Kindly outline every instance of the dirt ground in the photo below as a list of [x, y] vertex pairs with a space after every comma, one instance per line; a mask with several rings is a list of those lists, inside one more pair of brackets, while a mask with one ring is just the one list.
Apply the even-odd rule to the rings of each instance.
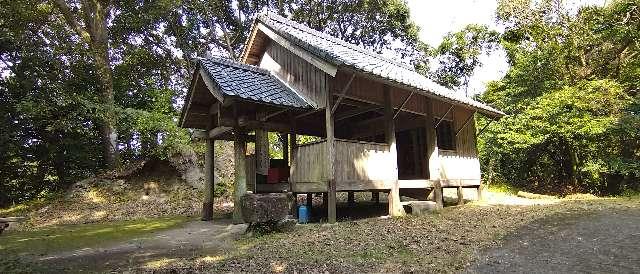
[[576, 214], [556, 216], [543, 219], [520, 228], [517, 232], [505, 239], [503, 245], [482, 252], [478, 263], [468, 269], [467, 273], [604, 273], [640, 273], [640, 211], [637, 209], [600, 212], [589, 214]]
[[[497, 195], [486, 202], [476, 202], [462, 206], [450, 206], [439, 212], [422, 216], [410, 216], [399, 218], [384, 217], [386, 203], [377, 204], [363, 200], [354, 205], [339, 204], [340, 222], [330, 225], [323, 222], [297, 226], [293, 232], [262, 235], [248, 235], [243, 233], [246, 225], [231, 225], [228, 220], [217, 220], [213, 222], [192, 221], [181, 227], [155, 233], [118, 243], [106, 244], [98, 248], [87, 248], [39, 255], [27, 259], [42, 272], [159, 272], [163, 273], [278, 272], [436, 272], [443, 273], [468, 272], [472, 273], [507, 272], [638, 272], [640, 263], [640, 199], [547, 200], [539, 201]], [[314, 208], [315, 215], [323, 212], [321, 208]]]

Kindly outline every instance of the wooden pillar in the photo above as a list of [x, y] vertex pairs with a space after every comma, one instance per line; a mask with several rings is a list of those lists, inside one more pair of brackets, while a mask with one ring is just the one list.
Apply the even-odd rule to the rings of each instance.
[[289, 166], [289, 142], [288, 137], [289, 135], [285, 133], [281, 135], [282, 148], [283, 152], [283, 161], [285, 162], [285, 166]]
[[334, 118], [332, 114], [332, 94], [328, 89], [326, 98], [325, 119], [326, 132], [327, 166], [327, 176], [328, 182], [327, 191], [327, 207], [328, 223], [336, 223], [336, 186], [334, 165], [335, 157], [335, 149], [334, 126]]
[[255, 131], [255, 135], [256, 139], [255, 141], [255, 145], [256, 179], [256, 183], [266, 183], [266, 178], [268, 174], [269, 164], [269, 147], [268, 132], [264, 130], [259, 129]]
[[328, 194], [329, 193], [326, 192], [322, 193], [323, 205], [323, 206], [326, 210], [328, 207]]
[[205, 157], [205, 180], [204, 197], [202, 213], [202, 221], [209, 221], [213, 219], [214, 185], [214, 175], [215, 177], [214, 168], [214, 149], [215, 139], [207, 138]]
[[312, 208], [313, 204], [313, 194], [311, 193], [307, 193], [306, 196], [306, 205], [309, 210]]
[[355, 193], [353, 191], [349, 191], [348, 194], [348, 205], [352, 206], [353, 205], [355, 204]]
[[437, 135], [435, 125], [435, 121], [433, 113], [433, 108], [432, 99], [427, 99], [425, 107], [425, 131], [427, 149], [426, 147], [426, 161], [428, 165], [427, 171], [428, 179], [434, 184], [434, 199], [438, 207], [442, 207], [443, 205], [442, 189], [440, 179], [440, 170], [439, 153], [437, 145]]
[[[295, 117], [291, 116], [290, 120], [292, 131], [291, 135], [284, 135], [285, 143], [290, 142], [291, 154], [289, 159], [288, 153], [288, 149], [283, 149], [284, 155], [287, 155], [289, 168], [290, 166], [289, 176], [291, 176], [292, 172], [295, 167], [295, 156], [297, 149], [297, 145], [296, 124]], [[289, 190], [294, 197], [293, 204], [291, 205], [292, 215], [297, 217], [298, 214], [297, 209], [297, 194], [294, 190], [294, 186], [295, 182], [291, 181], [291, 177], [289, 178]], [[291, 140], [287, 140], [288, 137]]]
[[372, 196], [371, 200], [375, 202], [376, 204], [379, 203], [380, 199], [380, 194], [379, 196], [380, 192], [378, 191], [372, 191], [371, 196], [372, 194]]
[[477, 190], [477, 199], [478, 201], [482, 201], [483, 200], [483, 196], [484, 184], [481, 183], [478, 187]]
[[233, 197], [234, 201], [233, 222], [235, 224], [244, 223], [242, 214], [240, 201], [241, 197], [245, 194], [247, 190], [246, 181], [246, 160], [245, 162], [246, 154], [246, 133], [241, 130], [236, 128], [234, 131], [234, 138], [235, 136], [234, 145], [234, 171], [235, 175], [234, 182], [234, 193]]
[[443, 208], [443, 194], [441, 184], [439, 180], [437, 180], [433, 183], [434, 185], [434, 196], [433, 196], [435, 203], [436, 201], [437, 208]]
[[391, 157], [392, 159], [390, 164], [394, 166], [392, 185], [388, 196], [389, 214], [392, 216], [400, 216], [404, 215], [403, 209], [400, 203], [397, 160], [396, 140], [394, 118], [393, 120], [394, 112], [391, 99], [391, 94], [389, 86], [385, 85], [383, 86], [384, 100], [384, 109], [385, 131], [386, 142], [389, 146]]
[[464, 201], [463, 190], [462, 186], [458, 186], [457, 189], [457, 197], [458, 199], [457, 204], [460, 205], [464, 205]]

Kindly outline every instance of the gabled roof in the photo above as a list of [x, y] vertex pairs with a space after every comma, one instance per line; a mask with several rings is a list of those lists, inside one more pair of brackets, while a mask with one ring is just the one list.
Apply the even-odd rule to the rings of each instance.
[[255, 66], [244, 64], [226, 59], [220, 58], [199, 59], [202, 68], [217, 86], [218, 90], [226, 96], [236, 96], [244, 99], [286, 106], [301, 108], [306, 108], [311, 106], [293, 90], [268, 71]]
[[262, 23], [284, 38], [324, 60], [338, 67], [351, 69], [373, 77], [392, 82], [431, 96], [438, 97], [445, 101], [468, 106], [492, 116], [505, 116], [503, 112], [468, 97], [460, 95], [454, 91], [436, 83], [419, 73], [413, 67], [389, 59], [358, 46], [354, 45], [279, 16], [273, 13], [263, 13], [257, 17], [257, 21]]
[[[182, 127], [197, 128], [206, 128], [206, 118], [202, 119], [195, 116], [208, 117], [208, 107], [205, 114], [193, 109], [209, 105], [215, 100], [221, 101], [229, 97], [280, 106], [305, 109], [312, 107], [292, 89], [268, 71], [258, 67], [237, 62], [224, 58], [213, 57], [209, 58], [200, 58], [196, 60], [197, 67], [182, 111], [179, 123]], [[197, 89], [194, 85], [203, 80], [207, 89]]]

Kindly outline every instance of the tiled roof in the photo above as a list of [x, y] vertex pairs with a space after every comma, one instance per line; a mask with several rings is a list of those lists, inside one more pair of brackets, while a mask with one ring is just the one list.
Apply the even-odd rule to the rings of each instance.
[[298, 46], [339, 67], [345, 67], [409, 87], [434, 96], [478, 109], [482, 112], [503, 117], [504, 113], [487, 105], [465, 96], [460, 95], [454, 91], [440, 85], [417, 72], [410, 66], [394, 61], [355, 45], [346, 42], [321, 32], [312, 29], [272, 13], [262, 13], [257, 20], [263, 23], [277, 33]]
[[200, 59], [199, 62], [202, 67], [215, 83], [220, 91], [227, 96], [236, 96], [244, 99], [301, 108], [306, 108], [311, 106], [294, 91], [268, 71], [251, 65], [244, 64], [226, 59], [213, 57], [215, 58]]

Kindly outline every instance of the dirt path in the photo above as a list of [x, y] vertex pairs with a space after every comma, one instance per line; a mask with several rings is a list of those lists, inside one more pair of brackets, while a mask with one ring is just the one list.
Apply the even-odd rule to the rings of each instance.
[[67, 271], [78, 272], [123, 271], [138, 267], [155, 261], [165, 259], [170, 260], [177, 257], [193, 257], [205, 253], [209, 255], [220, 255], [233, 248], [233, 241], [239, 237], [246, 229], [246, 225], [232, 225], [229, 220], [217, 220], [213, 223], [209, 222], [195, 221], [188, 223], [183, 227], [155, 233], [148, 236], [98, 248], [87, 248], [54, 254], [45, 254], [35, 260], [47, 269], [53, 272]]
[[640, 211], [634, 209], [630, 210], [604, 211], [593, 215], [578, 214], [578, 215], [547, 218], [521, 228], [517, 232], [506, 238], [503, 245], [483, 252], [476, 264], [465, 271], [471, 273], [615, 273], [640, 273]]

